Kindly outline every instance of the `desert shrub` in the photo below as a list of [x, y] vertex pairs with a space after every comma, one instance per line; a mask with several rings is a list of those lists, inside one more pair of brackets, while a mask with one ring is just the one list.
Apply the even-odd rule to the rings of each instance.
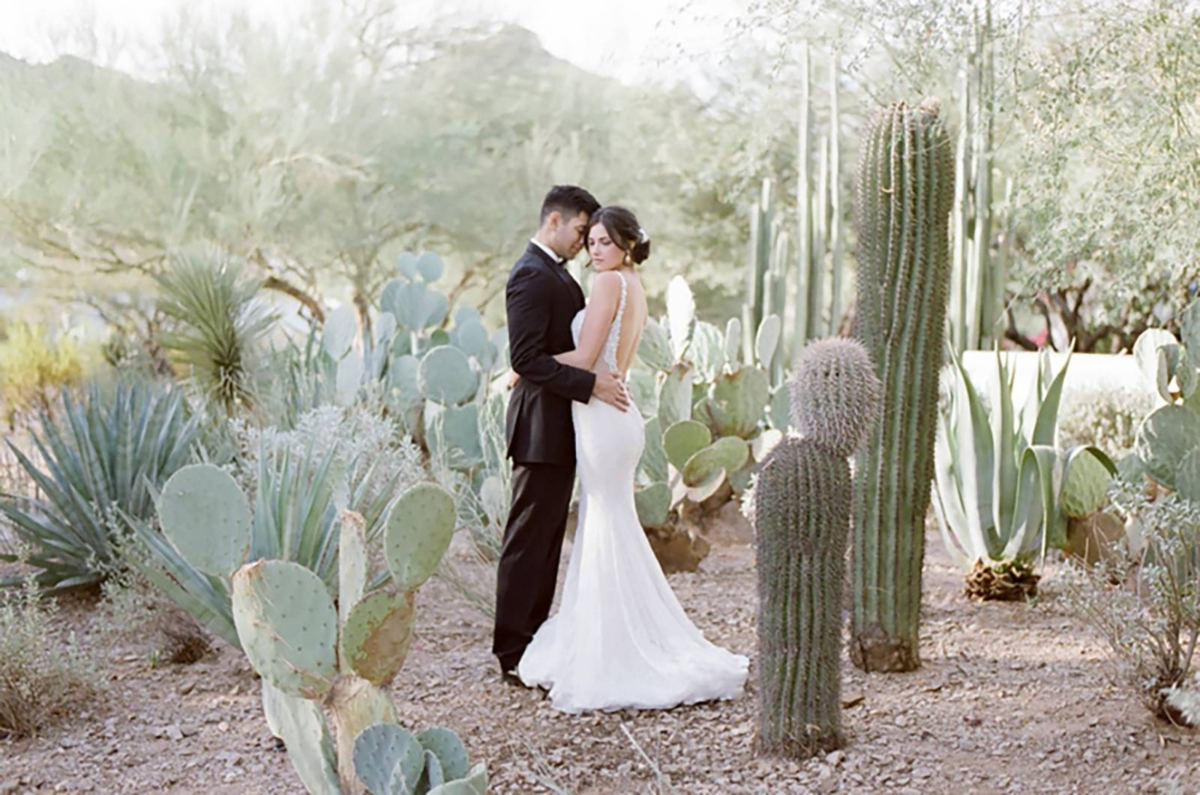
[[[151, 489], [160, 487], [172, 473], [188, 463], [199, 431], [178, 391], [163, 386], [119, 385], [112, 391], [93, 386], [78, 400], [65, 394], [61, 417], [56, 419], [44, 411], [39, 414], [38, 428], [32, 433], [33, 450], [28, 453], [9, 443], [25, 474], [37, 485], [38, 495], [0, 494], [0, 519], [29, 552], [26, 563], [39, 570], [37, 583], [48, 591], [95, 584], [122, 567], [119, 552], [121, 531], [116, 512], [147, 519], [154, 511]], [[4, 553], [0, 560], [15, 560], [13, 553]], [[16, 584], [11, 579], [0, 584]]]
[[1200, 633], [1200, 507], [1170, 493], [1151, 500], [1140, 487], [1121, 481], [1112, 492], [1113, 505], [1125, 516], [1135, 518], [1141, 534], [1135, 557], [1115, 556], [1090, 568], [1075, 567], [1066, 582], [1071, 605], [1107, 642], [1122, 679], [1134, 687], [1151, 710], [1162, 719], [1177, 723], [1187, 723], [1179, 693], [1189, 689], [1196, 669], [1195, 653]]
[[96, 627], [111, 646], [133, 646], [142, 649], [151, 665], [162, 663], [189, 664], [198, 661], [211, 650], [211, 642], [208, 635], [196, 621], [144, 578], [130, 572], [106, 581], [103, 586], [103, 598], [95, 618]]
[[79, 347], [69, 334], [50, 335], [44, 328], [25, 323], [16, 323], [6, 328], [6, 337], [0, 344], [0, 405], [3, 409], [6, 422], [11, 428], [17, 416], [32, 410], [50, 412], [63, 388], [76, 386], [83, 380], [84, 366]]
[[22, 737], [32, 735], [73, 713], [78, 713], [82, 705], [97, 695], [99, 689], [92, 659], [80, 647], [72, 634], [64, 638], [52, 626], [57, 607], [53, 601], [40, 599], [36, 583], [29, 579], [24, 587], [0, 594], [0, 737]]
[[327, 459], [336, 476], [343, 481], [348, 508], [364, 515], [368, 540], [376, 537], [383, 516], [394, 500], [411, 486], [427, 479], [419, 447], [400, 431], [394, 420], [384, 417], [367, 407], [358, 406], [347, 408], [325, 404], [301, 414], [293, 429], [257, 428], [242, 420], [229, 424], [238, 453], [233, 474], [249, 494], [261, 493], [264, 477], [279, 476], [289, 461], [301, 468], [316, 469]]
[[1059, 444], [1064, 448], [1080, 445], [1096, 445], [1116, 460], [1133, 450], [1137, 429], [1141, 422], [1154, 408], [1154, 396], [1145, 390], [1125, 387], [1120, 389], [1085, 391], [1064, 402], [1059, 417]]

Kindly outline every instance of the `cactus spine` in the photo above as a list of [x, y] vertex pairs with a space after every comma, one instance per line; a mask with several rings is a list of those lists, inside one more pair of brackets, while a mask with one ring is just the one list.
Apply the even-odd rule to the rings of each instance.
[[879, 385], [868, 355], [859, 342], [831, 339], [811, 343], [803, 352], [793, 382], [793, 421], [806, 437], [783, 440], [768, 457], [760, 473], [755, 495], [755, 526], [758, 552], [759, 620], [759, 749], [803, 758], [840, 745], [840, 661], [843, 583], [852, 494], [851, 477], [847, 459], [869, 430], [876, 413]]
[[949, 276], [948, 222], [954, 187], [952, 147], [938, 116], [936, 101], [929, 100], [916, 109], [898, 103], [876, 115], [866, 135], [858, 175], [859, 267], [857, 277], [856, 335], [874, 360], [883, 390], [882, 416], [856, 469], [854, 505], [853, 608], [851, 655], [856, 665], [867, 671], [905, 671], [919, 667], [918, 636], [925, 515], [929, 506], [937, 423], [938, 381], [943, 356]]

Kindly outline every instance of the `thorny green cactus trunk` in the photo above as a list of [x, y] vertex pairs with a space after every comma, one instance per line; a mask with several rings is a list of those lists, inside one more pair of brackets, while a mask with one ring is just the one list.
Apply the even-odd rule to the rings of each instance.
[[840, 743], [840, 663], [843, 585], [852, 488], [848, 461], [807, 439], [788, 438], [775, 449], [762, 470], [756, 487], [755, 516], [758, 558], [759, 618], [759, 747], [763, 751], [801, 757], [836, 748]]
[[859, 264], [857, 278], [856, 336], [870, 353], [883, 387], [881, 416], [857, 462], [854, 486], [853, 595], [851, 659], [865, 671], [907, 671], [919, 667], [918, 638], [924, 522], [930, 499], [937, 420], [938, 382], [945, 346], [945, 325], [950, 271], [948, 224], [954, 184], [952, 149], [934, 100], [914, 109], [899, 103], [877, 114], [867, 134], [858, 175]]
[[764, 752], [804, 758], [840, 745], [840, 667], [845, 553], [850, 529], [852, 484], [848, 459], [865, 438], [877, 413], [879, 384], [866, 351], [854, 340], [832, 339], [815, 342], [805, 348], [791, 381], [793, 422], [805, 438], [787, 438], [767, 457], [758, 479], [754, 496], [759, 604], [758, 632], [759, 698], [758, 747]]

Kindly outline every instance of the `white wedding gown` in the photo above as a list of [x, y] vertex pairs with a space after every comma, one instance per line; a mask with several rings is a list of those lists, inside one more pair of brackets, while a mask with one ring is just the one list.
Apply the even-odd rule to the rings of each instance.
[[[686, 615], [669, 586], [638, 519], [634, 499], [634, 477], [645, 444], [642, 417], [634, 405], [626, 413], [594, 399], [587, 404], [573, 403], [573, 411], [581, 498], [579, 517], [559, 610], [541, 626], [519, 662], [518, 673], [525, 685], [546, 687], [554, 708], [570, 713], [628, 708], [664, 708], [741, 695], [749, 661], [707, 641]], [[616, 353], [627, 290], [622, 274], [622, 295], [603, 352], [610, 370], [617, 373]], [[576, 315], [571, 328], [577, 346], [586, 308]]]

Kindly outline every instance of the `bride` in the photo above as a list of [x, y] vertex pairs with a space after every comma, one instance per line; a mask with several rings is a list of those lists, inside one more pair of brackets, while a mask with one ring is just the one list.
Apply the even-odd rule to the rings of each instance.
[[[520, 661], [517, 673], [526, 685], [548, 688], [553, 707], [566, 712], [666, 707], [740, 696], [747, 675], [748, 659], [709, 643], [687, 617], [669, 586], [638, 519], [634, 499], [634, 479], [644, 446], [644, 425], [638, 410], [623, 412], [603, 402], [572, 403], [581, 497], [579, 517], [559, 611], [541, 625]], [[631, 211], [617, 206], [602, 207], [591, 217], [587, 245], [596, 274], [589, 304], [576, 315], [571, 327], [577, 349], [554, 357], [561, 363], [602, 373], [615, 372], [626, 378], [648, 315], [645, 293], [635, 267], [649, 255], [650, 240]]]

